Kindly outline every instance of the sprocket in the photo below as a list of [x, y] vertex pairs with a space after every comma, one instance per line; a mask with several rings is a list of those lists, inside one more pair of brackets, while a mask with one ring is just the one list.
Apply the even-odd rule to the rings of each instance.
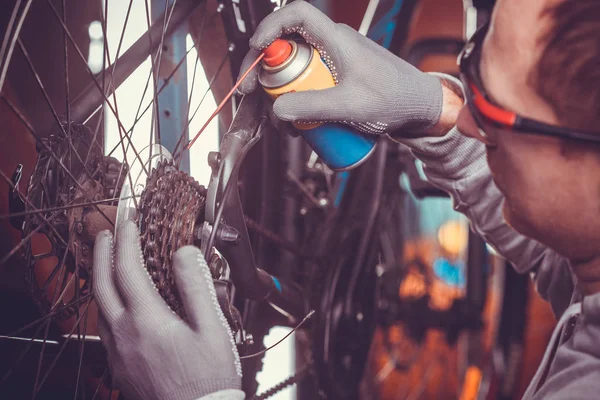
[[175, 167], [172, 161], [163, 160], [151, 172], [139, 202], [137, 223], [140, 230], [142, 251], [150, 275], [160, 294], [172, 310], [185, 319], [185, 312], [175, 285], [172, 269], [172, 258], [175, 251], [180, 248], [194, 243], [194, 226], [201, 226], [204, 221], [204, 212], [206, 196], [206, 189], [195, 181], [191, 176]]

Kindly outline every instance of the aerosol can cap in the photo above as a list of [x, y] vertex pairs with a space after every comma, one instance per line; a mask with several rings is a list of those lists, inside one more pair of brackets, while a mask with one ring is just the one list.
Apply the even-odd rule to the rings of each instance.
[[266, 88], [273, 88], [285, 86], [302, 74], [309, 65], [313, 57], [314, 50], [309, 44], [300, 42], [281, 40], [277, 40], [263, 51], [265, 55], [262, 62], [262, 67], [259, 72], [258, 79], [262, 86]]
[[271, 67], [275, 67], [285, 62], [289, 58], [292, 53], [293, 48], [291, 43], [286, 40], [281, 39], [277, 39], [263, 51], [265, 55], [264, 60], [265, 64]]

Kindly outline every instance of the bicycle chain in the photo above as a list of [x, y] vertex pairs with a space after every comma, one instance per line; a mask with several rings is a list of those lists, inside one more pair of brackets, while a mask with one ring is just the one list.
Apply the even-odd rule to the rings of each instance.
[[254, 396], [251, 400], [264, 400], [273, 396], [284, 389], [292, 385], [299, 383], [312, 373], [311, 366], [307, 365], [293, 375], [278, 384], [270, 389], [259, 395]]
[[194, 244], [194, 226], [203, 224], [206, 195], [206, 189], [195, 181], [190, 175], [177, 169], [171, 161], [161, 161], [149, 176], [138, 206], [139, 211], [137, 224], [140, 230], [142, 251], [148, 271], [160, 294], [172, 310], [185, 320], [185, 312], [175, 285], [172, 269], [172, 258], [175, 251], [183, 246]]

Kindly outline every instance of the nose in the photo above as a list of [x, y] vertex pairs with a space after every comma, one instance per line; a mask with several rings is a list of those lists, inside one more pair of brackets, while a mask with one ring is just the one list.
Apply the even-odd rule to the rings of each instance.
[[493, 145], [492, 144], [489, 137], [478, 125], [472, 115], [469, 107], [465, 105], [462, 109], [457, 119], [457, 127], [460, 132], [464, 135], [476, 139], [489, 146]]

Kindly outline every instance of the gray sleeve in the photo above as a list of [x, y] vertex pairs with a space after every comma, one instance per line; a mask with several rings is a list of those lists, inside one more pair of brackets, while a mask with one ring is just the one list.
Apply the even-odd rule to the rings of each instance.
[[537, 289], [541, 296], [550, 302], [554, 312], [558, 317], [570, 304], [573, 291], [573, 281], [567, 260], [541, 244], [518, 233], [506, 223], [502, 211], [503, 196], [494, 183], [487, 163], [484, 145], [475, 139], [463, 136], [456, 127], [442, 137], [433, 137], [398, 140], [410, 148], [415, 156], [422, 161], [425, 175], [432, 184], [449, 193], [453, 200], [454, 208], [470, 219], [471, 229], [479, 235], [502, 256], [510, 262], [519, 273], [531, 272], [534, 276]]
[[[558, 347], [545, 382], [532, 398], [536, 399], [598, 399], [600, 395], [600, 347], [597, 342], [600, 337], [600, 294], [595, 294], [584, 298], [582, 305], [582, 315], [576, 321], [572, 335]], [[563, 337], [568, 334], [570, 320], [564, 327], [562, 333]]]

